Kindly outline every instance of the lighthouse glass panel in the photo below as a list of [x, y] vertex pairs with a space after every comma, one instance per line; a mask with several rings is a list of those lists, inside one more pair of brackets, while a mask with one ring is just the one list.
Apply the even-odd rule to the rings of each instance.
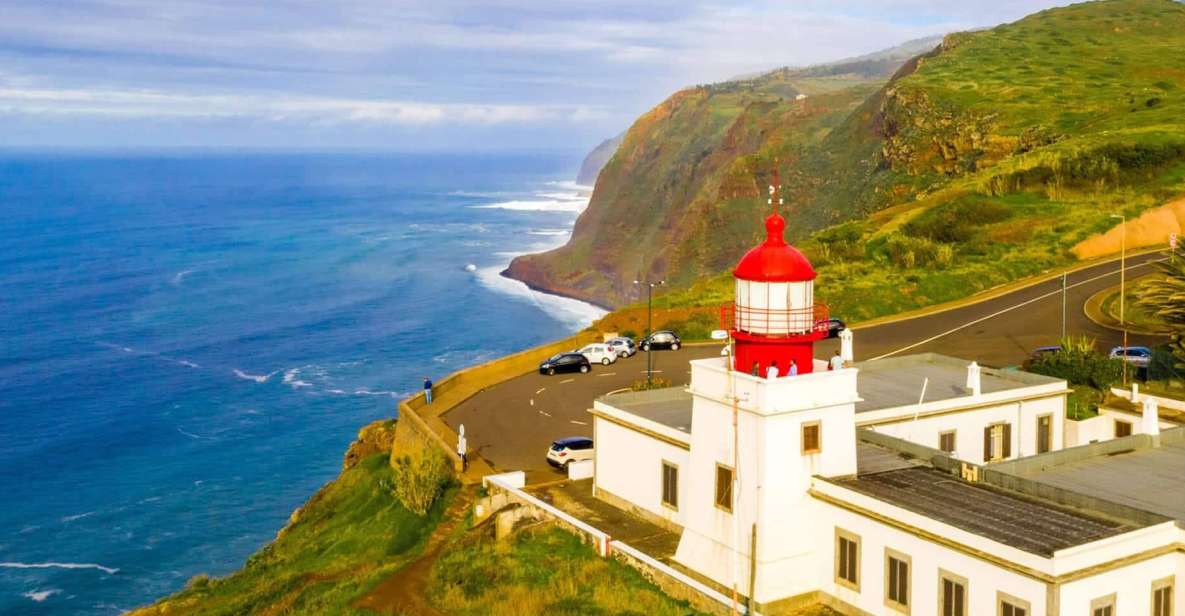
[[738, 330], [758, 334], [782, 335], [808, 333], [814, 325], [813, 304], [813, 282], [760, 282], [737, 279], [735, 299], [735, 325]]

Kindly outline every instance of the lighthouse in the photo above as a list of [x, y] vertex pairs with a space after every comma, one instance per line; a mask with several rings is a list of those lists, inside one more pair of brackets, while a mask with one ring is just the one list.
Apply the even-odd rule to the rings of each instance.
[[733, 366], [736, 371], [765, 376], [769, 367], [776, 364], [780, 376], [787, 375], [791, 364], [795, 365], [797, 374], [813, 372], [813, 343], [825, 337], [827, 332], [828, 310], [824, 304], [814, 302], [813, 285], [816, 273], [807, 258], [784, 240], [785, 220], [775, 212], [765, 219], [766, 236], [765, 241], [748, 251], [734, 268], [735, 296], [733, 303], [722, 307], [722, 327], [729, 331], [734, 344]]

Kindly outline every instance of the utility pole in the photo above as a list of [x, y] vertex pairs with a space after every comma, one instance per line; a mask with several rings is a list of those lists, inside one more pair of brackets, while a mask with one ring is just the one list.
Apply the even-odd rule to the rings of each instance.
[[1121, 359], [1123, 360], [1123, 384], [1127, 386], [1128, 380], [1128, 363], [1127, 359], [1128, 333], [1125, 320], [1125, 282], [1126, 268], [1125, 264], [1126, 248], [1126, 216], [1121, 214], [1113, 214], [1110, 218], [1117, 218], [1121, 220], [1121, 239], [1120, 300], [1120, 322], [1123, 333], [1123, 355]]

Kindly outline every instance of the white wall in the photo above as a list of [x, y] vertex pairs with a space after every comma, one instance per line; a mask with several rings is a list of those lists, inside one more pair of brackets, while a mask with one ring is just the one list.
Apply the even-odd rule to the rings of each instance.
[[1178, 551], [1133, 564], [1123, 568], [1062, 585], [1060, 589], [1059, 603], [1062, 615], [1089, 614], [1092, 600], [1116, 593], [1115, 611], [1117, 615], [1133, 615], [1138, 616], [1151, 614], [1152, 582], [1175, 575], [1173, 608], [1175, 614], [1182, 614], [1185, 604], [1185, 556]]
[[[987, 426], [1002, 422], [1011, 423], [1011, 458], [1037, 454], [1037, 417], [1044, 415], [1051, 415], [1051, 450], [1055, 451], [1065, 447], [1064, 433], [1065, 399], [1063, 395], [1038, 399], [1007, 403], [921, 417], [915, 420], [910, 417], [863, 426], [878, 432], [937, 449], [941, 432], [956, 430], [956, 458], [981, 465], [984, 461], [983, 434]], [[856, 415], [857, 422], [862, 416]]]
[[[599, 417], [594, 417], [594, 432], [596, 436], [596, 446], [594, 450], [595, 468], [594, 489], [603, 489], [663, 519], [682, 525], [682, 511], [685, 507], [688, 481], [687, 473], [689, 451], [629, 429]], [[674, 510], [662, 504], [662, 460], [674, 463], [679, 467], [678, 490], [679, 511]]]
[[[1141, 416], [1104, 408], [1100, 408], [1100, 412], [1098, 416], [1083, 420], [1066, 420], [1066, 447], [1070, 447], [1115, 439], [1115, 420], [1126, 421], [1132, 425], [1132, 434], [1143, 434]], [[1172, 428], [1178, 424], [1161, 420], [1159, 424], [1161, 430]]]

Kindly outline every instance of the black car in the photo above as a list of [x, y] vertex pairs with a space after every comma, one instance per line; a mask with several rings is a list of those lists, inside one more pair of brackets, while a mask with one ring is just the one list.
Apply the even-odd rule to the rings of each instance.
[[846, 325], [842, 320], [835, 318], [829, 318], [826, 323], [827, 324], [828, 338], [835, 338], [839, 336], [839, 333], [846, 329]]
[[644, 351], [667, 349], [674, 350], [678, 350], [681, 345], [681, 340], [675, 332], [668, 330], [661, 330], [653, 333], [640, 341], [639, 347]]
[[551, 357], [540, 364], [539, 369], [540, 374], [552, 375], [562, 372], [575, 372], [586, 373], [591, 370], [591, 365], [588, 359], [583, 355], [579, 353], [560, 353]]

